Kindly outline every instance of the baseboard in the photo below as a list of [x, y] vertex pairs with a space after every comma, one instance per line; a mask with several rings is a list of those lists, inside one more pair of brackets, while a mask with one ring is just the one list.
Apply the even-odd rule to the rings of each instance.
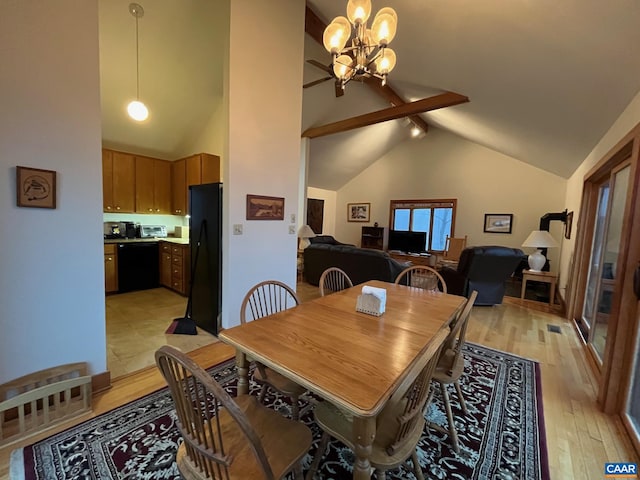
[[111, 380], [110, 371], [108, 370], [98, 374], [92, 375], [92, 393], [94, 394], [111, 388]]

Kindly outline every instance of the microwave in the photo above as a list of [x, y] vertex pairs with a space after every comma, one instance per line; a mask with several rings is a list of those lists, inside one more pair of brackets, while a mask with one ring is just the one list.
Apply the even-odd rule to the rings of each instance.
[[141, 225], [141, 238], [167, 238], [167, 231], [166, 226], [162, 225]]

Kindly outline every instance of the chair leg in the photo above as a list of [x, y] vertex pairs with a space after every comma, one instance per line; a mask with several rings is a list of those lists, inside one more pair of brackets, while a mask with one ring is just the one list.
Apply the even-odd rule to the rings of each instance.
[[266, 393], [267, 388], [267, 384], [263, 384], [259, 395], [258, 398], [259, 402], [262, 404]]
[[458, 381], [455, 381], [454, 383], [462, 410], [465, 415], [468, 415], [468, 409], [467, 409], [463, 394], [462, 393], [460, 385]]
[[296, 395], [295, 397], [291, 397], [292, 405], [291, 412], [291, 416], [294, 421], [298, 421], [299, 419], [299, 407], [298, 398]]
[[296, 480], [304, 480], [302, 464], [302, 461], [298, 461], [293, 471], [293, 479]]
[[451, 408], [450, 402], [446, 385], [442, 384], [441, 385], [442, 394], [449, 425], [449, 434], [452, 446], [455, 452], [459, 454], [459, 446], [456, 428], [455, 427], [454, 420]]
[[424, 478], [421, 467], [418, 460], [417, 452], [414, 448], [414, 450], [411, 457], [413, 466], [414, 468], [414, 473], [417, 479], [418, 480], [424, 480]]
[[319, 445], [313, 461], [307, 473], [306, 480], [312, 480], [319, 466], [321, 460], [325, 453], [330, 437], [330, 435], [326, 432], [324, 432]]
[[386, 480], [386, 471], [377, 469], [375, 471], [375, 476], [376, 480]]

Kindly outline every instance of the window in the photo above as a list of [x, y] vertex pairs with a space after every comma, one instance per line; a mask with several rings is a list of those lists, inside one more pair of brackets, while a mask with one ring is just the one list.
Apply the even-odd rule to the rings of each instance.
[[442, 199], [432, 200], [427, 199], [423, 200], [391, 200], [390, 205], [390, 226], [391, 230], [425, 232], [427, 239], [425, 250], [438, 252], [445, 250], [447, 236], [453, 237], [455, 224], [456, 199]]

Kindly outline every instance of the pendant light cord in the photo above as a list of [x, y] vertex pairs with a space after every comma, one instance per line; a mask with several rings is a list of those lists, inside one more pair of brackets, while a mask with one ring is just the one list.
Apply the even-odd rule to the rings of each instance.
[[138, 102], [139, 100], [139, 53], [138, 32], [138, 17], [136, 14], [135, 18], [136, 24], [136, 75], [137, 97]]

